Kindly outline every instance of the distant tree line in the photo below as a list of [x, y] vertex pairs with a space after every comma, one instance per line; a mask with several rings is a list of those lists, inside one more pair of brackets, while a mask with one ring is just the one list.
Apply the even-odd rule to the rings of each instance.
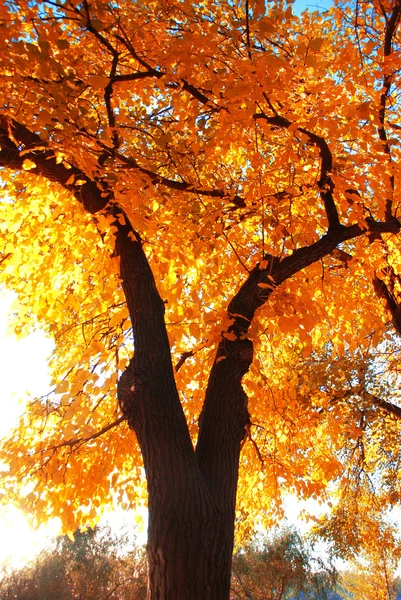
[[28, 565], [20, 569], [4, 566], [0, 588], [0, 600], [142, 600], [146, 599], [147, 583], [147, 566], [144, 547], [130, 543], [129, 553], [127, 534], [119, 535], [113, 533], [109, 527], [97, 527], [83, 532], [76, 532], [74, 542], [66, 536], [57, 538], [52, 546], [43, 551]]

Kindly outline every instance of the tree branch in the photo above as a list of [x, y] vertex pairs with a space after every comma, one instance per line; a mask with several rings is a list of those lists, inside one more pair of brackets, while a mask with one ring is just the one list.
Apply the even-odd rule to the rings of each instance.
[[139, 165], [137, 161], [122, 154], [116, 152], [115, 156], [128, 167], [136, 170], [148, 176], [151, 181], [154, 185], [161, 185], [174, 190], [203, 196], [227, 199], [230, 203], [234, 204], [236, 208], [246, 208], [246, 203], [244, 199], [238, 195], [233, 196], [227, 193], [226, 191], [218, 189], [208, 189], [198, 188], [192, 184], [187, 182], [171, 180]]
[[[392, 322], [395, 329], [399, 336], [401, 336], [401, 308], [394, 294], [386, 283], [376, 274], [373, 279], [373, 285], [377, 296], [385, 301], [385, 306], [390, 313], [392, 318]], [[389, 266], [386, 270], [386, 275], [390, 276], [390, 284], [393, 290], [394, 288], [395, 279], [398, 278], [392, 267]]]
[[116, 124], [114, 111], [112, 105], [113, 81], [114, 76], [115, 76], [118, 64], [118, 54], [116, 53], [113, 57], [112, 65], [111, 70], [109, 76], [109, 81], [104, 91], [104, 98], [108, 119], [108, 123], [109, 127], [113, 130], [112, 137], [113, 147], [110, 152], [113, 153], [118, 149], [119, 145], [119, 137], [117, 132], [115, 128]]
[[[317, 183], [320, 190], [320, 195], [324, 205], [328, 222], [328, 231], [331, 232], [341, 227], [338, 212], [334, 200], [333, 194], [334, 188], [334, 184], [331, 177], [331, 173], [333, 165], [332, 156], [330, 149], [326, 141], [320, 136], [302, 127], [296, 129], [307, 136], [311, 143], [318, 148], [321, 160], [320, 171], [320, 176]], [[274, 126], [288, 129], [293, 123], [289, 120], [277, 114], [271, 117], [262, 112], [254, 115], [254, 120], [262, 119]]]
[[[113, 57], [118, 59], [118, 52], [109, 41], [109, 40], [102, 35], [93, 25], [90, 14], [88, 0], [83, 0], [83, 4], [85, 11], [86, 22], [85, 25], [86, 29], [95, 36], [98, 40], [109, 52]], [[76, 8], [76, 12], [81, 15], [79, 8]]]
[[367, 221], [367, 230], [359, 225], [342, 226], [338, 229], [325, 235], [311, 245], [296, 249], [292, 254], [282, 259], [268, 255], [262, 258], [268, 263], [266, 268], [261, 269], [259, 264], [252, 269], [248, 278], [241, 287], [228, 306], [228, 314], [235, 320], [230, 329], [238, 338], [247, 333], [256, 310], [266, 302], [274, 289], [298, 272], [332, 252], [342, 242], [368, 234], [377, 234], [385, 232], [392, 233], [398, 233], [401, 229], [401, 224], [399, 220], [393, 218], [391, 222], [380, 222], [372, 220]]
[[126, 48], [133, 58], [148, 72], [153, 72], [157, 77], [160, 73], [152, 67], [140, 56], [139, 56], [125, 32], [122, 26], [121, 22], [119, 22], [118, 26], [123, 35], [117, 34], [116, 33], [115, 38], [121, 42]]
[[[158, 71], [152, 67], [141, 57], [137, 53], [131, 43], [127, 38], [117, 34], [116, 37], [127, 49], [131, 55], [142, 67], [146, 69], [142, 77], [149, 76], [160, 78], [166, 75], [166, 72]], [[201, 103], [205, 105], [208, 105], [213, 112], [218, 112], [222, 108], [209, 105], [213, 102], [197, 88], [186, 80], [182, 78], [182, 89], [190, 94]], [[139, 72], [136, 77], [132, 77], [125, 75], [119, 75], [117, 81], [127, 81], [139, 78]], [[175, 89], [179, 88], [179, 84], [175, 82], [167, 83], [167, 87]], [[125, 33], [122, 28], [120, 24], [120, 29]]]
[[364, 391], [363, 396], [369, 399], [374, 404], [385, 411], [386, 413], [391, 414], [397, 418], [397, 419], [401, 419], [401, 408], [398, 406], [377, 396], [366, 391]]
[[90, 179], [86, 174], [76, 167], [59, 162], [55, 154], [41, 138], [16, 121], [0, 115], [0, 166], [14, 170], [24, 170], [24, 162], [28, 159], [36, 166], [28, 169], [34, 174], [41, 176], [62, 186], [71, 192], [87, 211], [93, 214], [103, 210], [113, 195], [106, 182], [98, 183]]
[[252, 57], [251, 46], [250, 37], [250, 33], [249, 12], [249, 0], [245, 0], [245, 7], [246, 27], [246, 43], [247, 47], [248, 57], [251, 61]]
[[[380, 96], [380, 106], [378, 114], [380, 125], [378, 128], [379, 139], [384, 143], [384, 151], [387, 155], [390, 163], [392, 162], [390, 146], [388, 142], [388, 138], [385, 125], [385, 121], [387, 101], [390, 91], [393, 79], [393, 73], [385, 73], [383, 75], [383, 81], [382, 92]], [[392, 45], [394, 36], [400, 22], [401, 14], [401, 6], [400, 2], [395, 2], [392, 13], [389, 20], [385, 12], [384, 15], [386, 20], [385, 33], [383, 48], [383, 55], [385, 59], [393, 53]], [[395, 187], [395, 181], [394, 176], [392, 173], [389, 177], [391, 197], [387, 199], [386, 204], [385, 215], [387, 220], [392, 219], [392, 213], [393, 195]]]
[[[367, 234], [367, 230], [356, 224], [347, 227], [341, 226], [328, 233], [311, 245], [297, 249], [293, 254], [282, 259], [269, 255], [263, 257], [263, 269], [259, 263], [251, 272], [246, 280], [228, 305], [228, 317], [233, 321], [226, 332], [223, 332], [209, 379], [204, 403], [199, 421], [199, 432], [196, 453], [199, 466], [209, 487], [221, 506], [230, 515], [235, 509], [235, 489], [241, 445], [250, 421], [247, 408], [247, 397], [241, 385], [242, 378], [249, 369], [253, 359], [253, 344], [246, 336], [257, 309], [266, 303], [274, 289], [298, 272], [332, 252], [339, 243]], [[390, 231], [395, 233], [400, 231], [401, 223], [394, 218], [391, 222], [380, 223], [372, 220], [367, 224], [370, 232]], [[230, 480], [234, 491], [231, 495], [227, 492]]]
[[223, 107], [216, 106], [214, 102], [206, 96], [198, 89], [194, 85], [190, 84], [184, 79], [182, 79], [182, 89], [188, 92], [197, 100], [201, 103], [209, 107], [212, 112], [219, 112]]
[[140, 71], [126, 74], [116, 75], [112, 78], [112, 82], [115, 83], [133, 81], [150, 77], [154, 77], [159, 79], [165, 75], [163, 72], [159, 72], [152, 69], [148, 71]]
[[[92, 180], [81, 170], [71, 165], [66, 166], [64, 162], [58, 162], [55, 154], [41, 138], [16, 121], [0, 115], [0, 166], [14, 170], [23, 170], [24, 160], [28, 159], [37, 165], [29, 170], [33, 173], [44, 177], [61, 185], [72, 193], [88, 212], [94, 214], [104, 209], [113, 196], [108, 183], [102, 180], [96, 182]], [[223, 190], [198, 188], [191, 183], [171, 180], [140, 166], [136, 161], [117, 152], [112, 154], [127, 166], [147, 175], [154, 185], [161, 185], [171, 189], [202, 196], [226, 199], [237, 208], [246, 208], [245, 200], [238, 195], [232, 196]]]
[[179, 370], [188, 358], [190, 358], [195, 355], [195, 351], [191, 350], [193, 351], [187, 351], [182, 354], [180, 358], [176, 364], [174, 369], [177, 373]]
[[63, 442], [54, 446], [49, 447], [49, 450], [57, 450], [63, 447], [68, 447], [72, 448], [74, 446], [78, 444], [82, 444], [86, 442], [94, 440], [103, 435], [107, 432], [121, 423], [126, 420], [126, 416], [122, 416], [113, 422], [107, 425], [97, 432], [96, 433], [86, 437], [77, 438]]
[[1, 257], [0, 261], [0, 265], [7, 259], [12, 256], [12, 253], [9, 253], [5, 254], [5, 255]]

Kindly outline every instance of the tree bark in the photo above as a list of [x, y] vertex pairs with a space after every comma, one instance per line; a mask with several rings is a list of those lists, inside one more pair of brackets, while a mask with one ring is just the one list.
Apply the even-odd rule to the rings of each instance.
[[[149, 527], [148, 534], [149, 584], [149, 599], [154, 600], [223, 600], [229, 597], [234, 514], [225, 514], [223, 505], [216, 500], [200, 471], [175, 383], [168, 338], [164, 320], [164, 304], [157, 291], [152, 272], [142, 248], [141, 240], [120, 211], [115, 211], [117, 231], [116, 250], [119, 256], [122, 282], [134, 330], [134, 356], [119, 382], [118, 395], [121, 408], [129, 423], [136, 433], [143, 456], [148, 486]], [[232, 475], [227, 478], [236, 485], [239, 453]], [[231, 492], [232, 503], [235, 508], [235, 487]]]

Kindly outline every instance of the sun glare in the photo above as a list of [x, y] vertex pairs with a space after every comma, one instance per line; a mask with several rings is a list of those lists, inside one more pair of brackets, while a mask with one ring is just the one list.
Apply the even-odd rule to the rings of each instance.
[[12, 505], [4, 509], [0, 514], [0, 538], [2, 541], [0, 545], [0, 565], [8, 564], [14, 567], [21, 567], [35, 557], [48, 543], [50, 538], [56, 536], [60, 530], [60, 523], [56, 518], [42, 526], [37, 530], [33, 530], [29, 525], [24, 515]]
[[[41, 332], [37, 331], [26, 337], [18, 340], [8, 332], [8, 318], [15, 296], [9, 292], [4, 292], [0, 297], [0, 370], [1, 382], [0, 405], [1, 414], [0, 429], [0, 439], [6, 436], [9, 431], [16, 423], [23, 410], [29, 396], [45, 394], [49, 388], [49, 379], [46, 360], [52, 349], [52, 341]], [[17, 566], [22, 565], [28, 561], [46, 545], [49, 536], [56, 535], [60, 528], [60, 524], [55, 520], [35, 532], [31, 529], [24, 515], [13, 506], [7, 506], [0, 513], [0, 564], [5, 562]]]
[[47, 358], [52, 351], [53, 343], [43, 332], [36, 331], [24, 338], [16, 339], [8, 329], [8, 319], [15, 296], [9, 292], [0, 295], [0, 367], [1, 381], [0, 404], [2, 417], [0, 423], [0, 438], [6, 435], [23, 411], [25, 403], [29, 396], [42, 395], [49, 391], [49, 377], [47, 367]]

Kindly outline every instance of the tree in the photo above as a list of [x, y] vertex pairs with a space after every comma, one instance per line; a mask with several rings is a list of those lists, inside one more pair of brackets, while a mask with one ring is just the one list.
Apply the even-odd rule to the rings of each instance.
[[329, 598], [336, 585], [337, 574], [333, 564], [326, 565], [322, 559], [313, 557], [313, 548], [293, 529], [287, 529], [276, 533], [271, 540], [266, 539], [249, 545], [234, 555], [231, 598], [241, 600], [281, 600], [285, 598], [298, 598], [323, 600]]
[[319, 353], [313, 352], [296, 364], [297, 379], [296, 392], [301, 411], [311, 414], [310, 405], [317, 402], [319, 407], [319, 424], [320, 436], [325, 438], [325, 454], [332, 452], [336, 458], [337, 464], [329, 459], [327, 468], [334, 469], [335, 484], [330, 493], [330, 512], [319, 519], [314, 528], [317, 535], [322, 536], [333, 545], [339, 557], [352, 560], [362, 552], [371, 554], [380, 539], [380, 547], [385, 548], [390, 556], [397, 557], [400, 546], [396, 513], [392, 514], [391, 507], [398, 505], [400, 496], [399, 475], [400, 458], [398, 441], [401, 429], [401, 412], [399, 406], [399, 375], [400, 341], [390, 329], [385, 335], [379, 347], [370, 347], [336, 356], [329, 347]]
[[371, 546], [357, 556], [346, 571], [342, 574], [340, 579], [343, 597], [358, 600], [396, 600], [398, 596], [397, 592], [399, 589], [396, 573], [400, 555], [400, 550], [398, 545], [397, 552], [391, 553], [392, 548], [387, 546], [387, 540], [379, 539], [376, 546]]
[[65, 536], [58, 538], [53, 545], [42, 551], [31, 564], [24, 567], [5, 570], [0, 585], [0, 600], [16, 598], [20, 600], [81, 600], [96, 600], [100, 598], [111, 600], [123, 600], [127, 599], [142, 600], [146, 599], [146, 562], [144, 550], [137, 546], [132, 547], [132, 540], [128, 541], [127, 536], [113, 534], [108, 527], [96, 528], [82, 533], [77, 530], [74, 541]]
[[298, 380], [292, 369], [294, 357], [330, 346], [339, 354], [379, 342], [386, 323], [394, 319], [384, 288], [398, 301], [400, 291], [387, 266], [400, 273], [398, 202], [401, 128], [397, 90], [400, 76], [399, 27], [401, 8], [399, 0], [361, 1], [354, 6], [340, 2], [327, 13], [305, 12], [299, 18], [285, 2], [205, 2], [69, 0], [40, 2], [9, 0], [2, 3], [0, 153], [4, 199], [1, 206], [2, 282], [19, 294], [13, 322], [18, 335], [38, 323], [56, 340], [51, 363], [54, 393], [34, 400], [1, 451], [7, 495], [39, 518], [60, 515], [67, 531], [98, 518], [102, 507], [116, 499], [123, 505], [145, 502], [143, 481], [146, 474], [149, 515], [148, 548], [151, 599], [227, 599], [236, 513], [239, 535], [247, 535], [256, 519], [277, 515], [280, 483], [304, 497], [322, 495], [342, 469], [321, 419], [327, 408], [316, 400], [305, 406], [297, 394]]

